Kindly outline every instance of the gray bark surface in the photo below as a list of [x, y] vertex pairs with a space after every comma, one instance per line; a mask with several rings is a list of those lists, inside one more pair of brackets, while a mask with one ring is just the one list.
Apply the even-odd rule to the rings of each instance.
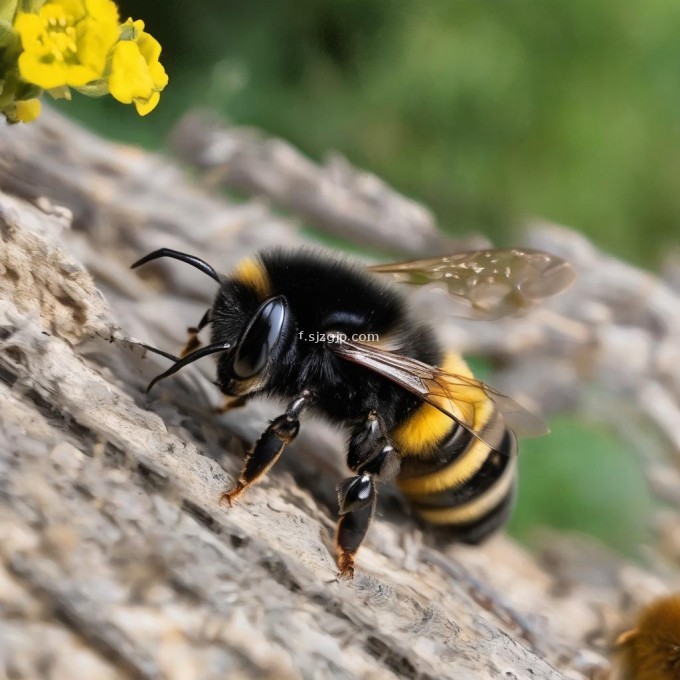
[[[680, 294], [671, 285], [602, 254], [575, 232], [550, 225], [534, 225], [526, 243], [564, 256], [579, 269], [580, 281], [568, 292], [522, 318], [488, 324], [443, 320], [441, 332], [452, 347], [504, 360], [492, 383], [553, 413], [582, 402], [586, 383], [598, 382], [660, 432], [657, 450], [647, 450], [645, 472], [654, 491], [669, 504], [658, 519], [659, 544], [651, 548], [647, 566], [634, 565], [585, 538], [549, 534], [543, 554], [533, 555], [502, 534], [480, 548], [439, 545], [418, 529], [396, 491], [382, 487], [379, 509], [359, 558], [354, 582], [337, 581], [331, 538], [336, 517], [335, 485], [344, 475], [342, 435], [310, 420], [274, 470], [230, 511], [218, 505], [219, 494], [235, 480], [245, 450], [281, 406], [257, 404], [218, 418], [210, 412], [219, 402], [208, 359], [144, 395], [145, 384], [168, 366], [166, 359], [144, 352], [138, 341], [176, 352], [211, 301], [213, 282], [194, 270], [169, 261], [131, 273], [128, 264], [162, 245], [202, 256], [222, 271], [261, 246], [304, 244], [297, 223], [274, 215], [259, 197], [237, 202], [196, 187], [170, 159], [105, 141], [48, 111], [38, 124], [0, 128], [0, 630], [0, 677], [43, 678], [364, 678], [547, 679], [592, 677], [605, 668], [607, 643], [638, 604], [677, 586], [677, 573], [668, 565], [680, 555], [678, 531], [680, 424]], [[387, 220], [404, 209], [428, 225], [427, 212], [383, 185], [384, 204], [374, 203], [375, 223], [357, 197], [357, 241], [415, 253], [428, 251], [439, 237], [424, 225], [420, 241], [410, 240], [408, 220]], [[416, 304], [441, 318], [444, 301], [433, 291], [419, 291]], [[273, 180], [295, 192], [297, 172], [273, 163]], [[351, 211], [356, 187], [342, 183], [344, 211]], [[331, 199], [326, 209], [341, 222], [344, 214]], [[326, 195], [311, 187], [315, 202], [325, 207]], [[282, 202], [294, 212], [307, 198]], [[246, 185], [261, 196], [265, 180]], [[299, 209], [303, 220], [315, 217], [307, 207]]]

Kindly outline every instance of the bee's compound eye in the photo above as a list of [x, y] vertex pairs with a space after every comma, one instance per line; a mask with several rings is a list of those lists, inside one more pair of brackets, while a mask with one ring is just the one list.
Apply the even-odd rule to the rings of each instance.
[[251, 378], [262, 371], [272, 350], [281, 336], [287, 312], [287, 305], [284, 297], [280, 296], [269, 300], [259, 307], [242, 336], [237, 347], [233, 363], [233, 372], [236, 377], [242, 379]]

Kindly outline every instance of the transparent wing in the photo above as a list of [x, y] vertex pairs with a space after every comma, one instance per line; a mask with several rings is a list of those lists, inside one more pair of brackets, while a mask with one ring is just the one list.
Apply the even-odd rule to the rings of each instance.
[[369, 271], [381, 274], [392, 274], [405, 283], [419, 285], [435, 282], [443, 283], [450, 294], [467, 303], [471, 317], [482, 319], [496, 319], [530, 307], [536, 301], [556, 294], [568, 287], [574, 281], [576, 274], [574, 268], [562, 258], [539, 250], [513, 248], [471, 251], [443, 257], [369, 266]]
[[482, 382], [470, 377], [454, 374], [412, 358], [353, 341], [345, 341], [330, 344], [332, 351], [342, 358], [365, 367], [385, 377], [439, 409], [484, 443], [494, 448], [481, 434], [476, 426], [478, 410], [491, 400], [502, 416], [504, 423], [519, 435], [530, 437], [541, 436], [549, 432], [543, 420], [510, 398]]

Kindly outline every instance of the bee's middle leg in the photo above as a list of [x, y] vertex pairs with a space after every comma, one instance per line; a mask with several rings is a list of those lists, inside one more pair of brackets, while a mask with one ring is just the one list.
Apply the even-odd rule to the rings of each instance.
[[400, 457], [387, 436], [382, 421], [376, 412], [371, 411], [364, 422], [360, 424], [354, 429], [350, 438], [347, 460], [349, 467], [358, 474], [343, 481], [338, 487], [339, 518], [336, 534], [337, 562], [341, 578], [352, 578], [354, 571], [354, 562], [355, 556], [368, 530], [373, 515], [377, 494], [373, 477], [392, 479], [399, 473]]

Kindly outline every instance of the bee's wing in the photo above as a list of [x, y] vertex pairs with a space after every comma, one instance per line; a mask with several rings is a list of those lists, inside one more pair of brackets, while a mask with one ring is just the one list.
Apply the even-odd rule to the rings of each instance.
[[480, 319], [496, 319], [526, 308], [537, 300], [554, 295], [569, 286], [576, 277], [574, 268], [562, 258], [539, 250], [512, 248], [470, 251], [443, 257], [369, 266], [369, 271], [394, 275], [404, 282], [415, 285], [421, 285], [434, 282], [443, 283], [450, 294], [469, 303], [471, 316]]
[[329, 344], [332, 351], [342, 358], [365, 367], [383, 376], [424, 400], [450, 417], [473, 435], [492, 448], [496, 448], [482, 436], [476, 423], [475, 414], [488, 400], [492, 401], [502, 416], [504, 424], [520, 435], [530, 437], [542, 436], [548, 432], [546, 425], [539, 417], [527, 410], [509, 397], [499, 392], [482, 382], [470, 377], [454, 374], [412, 358], [353, 341], [343, 341]]

